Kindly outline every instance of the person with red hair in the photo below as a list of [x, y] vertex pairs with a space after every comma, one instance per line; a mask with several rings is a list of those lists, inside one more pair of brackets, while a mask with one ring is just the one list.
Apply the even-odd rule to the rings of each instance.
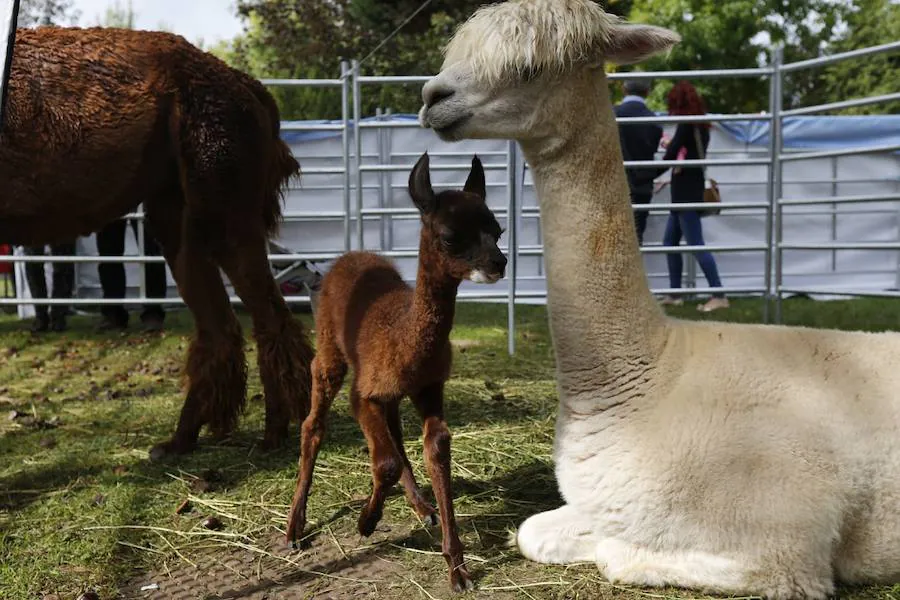
[[[672, 140], [668, 142], [663, 160], [675, 160], [680, 157], [689, 160], [705, 158], [710, 139], [710, 126], [708, 122], [679, 122]], [[682, 236], [690, 246], [705, 246], [700, 213], [696, 210], [672, 210], [668, 219], [662, 243], [667, 246], [679, 246]], [[671, 182], [671, 197], [673, 203], [702, 203], [705, 184], [704, 168], [700, 167], [687, 167], [675, 166], [672, 171]], [[703, 115], [707, 113], [704, 99], [690, 82], [682, 80], [676, 83], [667, 95], [668, 115]], [[722, 287], [715, 259], [709, 251], [701, 251], [694, 254], [711, 288]], [[671, 289], [680, 288], [683, 266], [682, 253], [668, 253], [666, 256]], [[714, 293], [706, 303], [698, 305], [698, 311], [709, 312], [730, 306], [724, 293]], [[679, 297], [668, 296], [661, 300], [663, 304], [681, 305], [683, 301]]]

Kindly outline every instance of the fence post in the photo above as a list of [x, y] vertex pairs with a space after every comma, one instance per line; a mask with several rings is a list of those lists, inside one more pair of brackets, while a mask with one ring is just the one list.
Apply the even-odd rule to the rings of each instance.
[[507, 274], [508, 282], [508, 353], [512, 356], [515, 352], [515, 312], [517, 252], [517, 227], [518, 223], [516, 195], [517, 177], [517, 143], [511, 139], [508, 143], [507, 160], [507, 195], [508, 203], [507, 224], [508, 256]]
[[[771, 307], [773, 292], [772, 286], [773, 254], [773, 236], [775, 201], [774, 174], [775, 164], [775, 122], [774, 118], [775, 108], [775, 99], [777, 92], [776, 74], [772, 72], [769, 78], [769, 146], [768, 150], [769, 162], [767, 169], [767, 182], [766, 189], [767, 205], [765, 221], [766, 250], [764, 256], [764, 285], [763, 322], [767, 324], [771, 322]], [[772, 56], [772, 63], [775, 64], [776, 54], [773, 49]]]
[[[838, 185], [837, 181], [838, 175], [838, 157], [831, 157], [831, 195], [834, 197], [838, 196]], [[837, 242], [837, 218], [838, 208], [837, 203], [831, 203], [831, 242]], [[837, 254], [837, 250], [832, 249], [831, 258], [832, 265], [831, 269], [833, 273], [836, 272]]]
[[362, 164], [362, 133], [360, 129], [361, 115], [361, 88], [359, 79], [360, 75], [359, 61], [354, 59], [352, 63], [353, 95], [353, 119], [355, 150], [356, 161], [355, 166], [357, 229], [357, 250], [364, 250], [364, 244], [363, 201], [364, 200], [363, 179], [361, 168]]
[[[383, 164], [393, 165], [393, 129], [383, 129], [384, 157]], [[386, 172], [384, 182], [382, 193], [387, 208], [393, 208], [393, 184], [394, 176], [393, 172]], [[386, 235], [388, 250], [393, 250], [394, 246], [393, 241], [393, 220], [390, 214], [381, 216]], [[384, 116], [386, 120], [390, 120], [393, 113], [393, 109], [389, 107], [384, 110]]]
[[783, 192], [781, 155], [782, 149], [782, 126], [783, 74], [782, 70], [783, 54], [783, 47], [779, 45], [774, 49], [772, 60], [773, 65], [772, 82], [770, 139], [770, 214], [774, 210], [774, 244], [771, 243], [772, 231], [768, 233], [770, 240], [770, 253], [774, 251], [775, 269], [774, 289], [775, 293], [775, 323], [782, 323], [783, 253], [782, 249], [783, 233], [783, 207], [781, 201]]
[[351, 251], [351, 230], [350, 226], [351, 196], [350, 176], [351, 172], [350, 162], [349, 135], [350, 120], [349, 113], [350, 78], [351, 74], [349, 64], [345, 59], [341, 63], [341, 99], [342, 121], [342, 153], [344, 173], [343, 180], [343, 202], [344, 214], [343, 218], [344, 234], [344, 251]]
[[[378, 163], [382, 165], [386, 164], [384, 153], [384, 129], [380, 127], [376, 130], [376, 151], [378, 158]], [[381, 170], [377, 175], [378, 182], [377, 193], [377, 205], [380, 210], [385, 208], [384, 186], [385, 178], [385, 171]], [[385, 225], [384, 220], [385, 216], [383, 212], [378, 217], [379, 241], [379, 247], [381, 251], [386, 250], [385, 241]], [[384, 120], [384, 112], [380, 106], [376, 108], [376, 121], [380, 123]]]

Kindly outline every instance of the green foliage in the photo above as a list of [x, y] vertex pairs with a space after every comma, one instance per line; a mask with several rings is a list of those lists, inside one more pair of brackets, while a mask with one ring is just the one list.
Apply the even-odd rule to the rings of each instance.
[[[375, 50], [360, 66], [365, 75], [426, 74], [436, 72], [441, 63], [441, 48], [457, 24], [485, 0], [435, 0], [405, 23], [421, 4], [419, 0], [239, 0], [238, 13], [245, 21], [246, 33], [234, 41], [231, 48], [216, 51], [230, 63], [258, 77], [293, 78], [338, 78], [341, 59], [362, 59]], [[273, 91], [286, 119], [340, 118], [340, 89], [313, 89], [279, 88]], [[373, 115], [377, 106], [389, 106], [399, 112], [416, 112], [420, 101], [418, 85], [365, 86], [362, 107], [363, 115]], [[395, 36], [390, 35], [402, 24]]]
[[[825, 68], [822, 78], [828, 88], [830, 100], [842, 100], [874, 95], [894, 93], [900, 90], [900, 52], [894, 52], [845, 61]], [[890, 0], [857, 0], [856, 9], [847, 18], [848, 27], [846, 32], [834, 45], [833, 52], [843, 52], [896, 41], [900, 38], [900, 3]], [[877, 104], [847, 109], [842, 114], [900, 114], [900, 101], [887, 104]]]
[[18, 27], [74, 25], [78, 20], [80, 13], [74, 6], [74, 0], [20, 0], [19, 11], [17, 22]]
[[[245, 21], [245, 35], [210, 50], [235, 66], [261, 78], [338, 78], [341, 59], [363, 59], [361, 69], [364, 75], [431, 74], [440, 69], [443, 45], [458, 25], [479, 6], [499, 0], [434, 0], [421, 10], [421, 0], [237, 0], [238, 13]], [[632, 21], [657, 24], [677, 31], [684, 40], [667, 56], [659, 56], [635, 67], [624, 67], [617, 70], [682, 70], [751, 68], [769, 64], [773, 44], [784, 44], [785, 61], [790, 62], [897, 39], [899, 6], [891, 0], [692, 0], [600, 0], [606, 10]], [[827, 102], [879, 91], [883, 93], [897, 90], [897, 54], [864, 59], [829, 68], [791, 73], [785, 82], [784, 108]], [[768, 109], [768, 80], [764, 78], [736, 79], [695, 80], [713, 112], [756, 112]], [[340, 90], [336, 88], [284, 88], [272, 89], [285, 119], [341, 118]], [[362, 115], [374, 115], [376, 107], [390, 107], [397, 112], [416, 112], [420, 105], [419, 84], [363, 86]], [[648, 101], [654, 109], [665, 110], [664, 98], [672, 82], [659, 82]], [[883, 106], [859, 108], [855, 112], [883, 112]], [[613, 85], [613, 100], [621, 98], [621, 88]]]
[[[640, 66], [646, 70], [682, 70], [754, 68], [768, 63], [772, 45], [783, 41], [785, 45], [785, 60], [789, 62], [818, 56], [831, 39], [836, 25], [846, 9], [846, 4], [825, 0], [731, 0], [725, 3], [714, 0], [634, 0], [630, 19], [636, 21], [650, 23], [670, 28], [679, 33], [683, 39], [668, 56], [658, 56]], [[768, 108], [768, 80], [752, 78], [700, 80], [694, 82], [705, 97], [712, 112], [757, 112]], [[785, 107], [818, 101], [824, 92], [816, 73], [794, 76], [785, 87], [793, 93], [785, 99]], [[671, 84], [658, 85], [651, 100], [659, 109], [664, 107], [662, 100]]]
[[136, 14], [133, 8], [132, 0], [128, 0], [126, 5], [122, 5], [121, 0], [115, 0], [115, 2], [110, 4], [107, 8], [103, 17], [99, 19], [99, 25], [106, 27], [133, 29], [135, 24], [135, 20]]

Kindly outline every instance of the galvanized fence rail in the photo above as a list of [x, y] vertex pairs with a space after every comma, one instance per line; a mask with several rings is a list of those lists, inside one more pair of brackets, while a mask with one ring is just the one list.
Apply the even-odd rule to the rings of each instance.
[[[794, 293], [820, 293], [836, 295], [900, 297], [899, 291], [874, 291], [784, 286], [783, 251], [831, 251], [834, 265], [838, 251], [854, 249], [900, 250], [900, 242], [835, 242], [809, 243], [787, 243], [783, 238], [785, 207], [827, 205], [831, 208], [815, 214], [830, 214], [836, 231], [838, 205], [900, 200], [900, 193], [799, 198], [784, 197], [783, 164], [787, 162], [896, 151], [900, 146], [882, 145], [842, 150], [791, 152], [783, 148], [783, 118], [900, 100], [900, 92], [786, 110], [782, 106], [785, 74], [876, 54], [900, 51], [900, 41], [785, 65], [781, 48], [773, 50], [770, 66], [752, 69], [725, 69], [608, 74], [609, 80], [642, 78], [657, 79], [756, 78], [769, 81], [769, 104], [767, 113], [708, 115], [703, 119], [711, 122], [758, 121], [770, 123], [769, 147], [757, 157], [679, 161], [682, 166], [766, 166], [765, 181], [719, 181], [719, 185], [765, 185], [766, 202], [731, 202], [720, 204], [723, 214], [765, 213], [765, 239], [757, 243], [670, 247], [650, 245], [642, 247], [643, 254], [714, 252], [759, 252], [762, 256], [763, 286], [696, 287], [692, 261], [688, 261], [688, 284], [684, 289], [653, 288], [655, 294], [693, 294], [717, 291], [733, 294], [759, 294], [765, 299], [764, 321], [781, 322], [783, 296]], [[366, 85], [422, 85], [430, 78], [426, 76], [363, 76], [358, 61], [343, 61], [338, 79], [262, 79], [267, 86], [340, 88], [341, 92], [341, 118], [339, 123], [284, 123], [283, 130], [341, 132], [341, 167], [303, 168], [303, 175], [328, 174], [341, 176], [342, 210], [316, 211], [285, 211], [285, 221], [341, 220], [343, 227], [343, 249], [325, 252], [296, 252], [269, 255], [270, 261], [290, 264], [277, 274], [282, 278], [303, 261], [328, 261], [351, 249], [366, 249], [364, 222], [378, 222], [380, 247], [372, 250], [395, 258], [416, 258], [417, 248], [394, 248], [391, 221], [419, 218], [415, 209], [385, 206], [385, 199], [397, 185], [390, 181], [391, 172], [407, 171], [419, 153], [391, 151], [388, 135], [379, 135], [375, 155], [363, 153], [362, 133], [369, 128], [381, 132], [396, 128], [417, 128], [417, 122], [386, 121], [381, 110], [374, 120], [363, 120], [361, 104]], [[506, 291], [462, 292], [460, 299], [507, 301], [508, 352], [515, 351], [515, 307], [517, 299], [545, 299], [545, 292], [518, 289], [518, 257], [543, 257], [543, 244], [519, 245], [518, 236], [522, 219], [540, 220], [539, 208], [522, 206], [527, 166], [515, 142], [509, 142], [505, 151], [484, 153], [485, 170], [505, 171], [506, 206], [495, 210], [498, 217], [506, 220], [506, 251], [509, 259]], [[179, 296], [162, 299], [146, 297], [144, 265], [164, 261], [163, 257], [143, 255], [144, 215], [140, 209], [123, 217], [138, 221], [138, 255], [45, 257], [16, 255], [1, 258], [7, 262], [140, 263], [141, 273], [138, 297], [119, 299], [83, 298], [62, 299], [0, 298], [0, 305], [39, 304], [101, 305], [106, 304], [138, 305], [147, 303], [184, 304]], [[654, 213], [705, 208], [703, 203], [657, 203], [635, 206], [634, 210]], [[618, 118], [619, 123], [647, 123], [672, 124], [697, 120], [692, 115]], [[433, 170], [468, 171], [468, 160], [455, 164], [432, 164]], [[625, 161], [625, 168], [672, 165], [666, 161]], [[365, 207], [365, 192], [374, 188], [378, 194], [378, 208]], [[441, 158], [468, 159], [468, 153], [441, 151]], [[286, 296], [288, 303], [309, 302], [308, 295]], [[379, 178], [375, 185], [364, 185], [364, 174], [375, 173]], [[832, 173], [831, 183], [848, 182]], [[410, 164], [392, 164], [397, 157]]]

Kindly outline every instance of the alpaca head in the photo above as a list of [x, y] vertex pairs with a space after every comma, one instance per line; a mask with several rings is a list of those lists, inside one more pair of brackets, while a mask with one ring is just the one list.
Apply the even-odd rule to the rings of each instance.
[[447, 273], [459, 280], [468, 279], [476, 283], [494, 283], [504, 276], [507, 260], [497, 245], [503, 231], [492, 212], [486, 205], [486, 187], [484, 171], [480, 159], [474, 156], [471, 169], [463, 190], [447, 190], [435, 193], [431, 185], [429, 169], [430, 160], [426, 151], [418, 160], [409, 177], [409, 192], [422, 217], [422, 238], [433, 242], [427, 246], [436, 250], [436, 258]]
[[593, 0], [510, 0], [482, 7], [461, 25], [446, 47], [442, 70], [424, 86], [422, 93], [424, 104], [419, 114], [420, 125], [433, 129], [445, 142], [468, 138], [497, 138], [523, 141], [552, 137], [567, 139], [582, 126], [586, 107], [607, 99], [598, 97], [598, 85], [605, 82], [604, 63], [631, 64], [667, 50], [681, 39], [673, 32], [659, 27], [626, 23], [607, 13]]

